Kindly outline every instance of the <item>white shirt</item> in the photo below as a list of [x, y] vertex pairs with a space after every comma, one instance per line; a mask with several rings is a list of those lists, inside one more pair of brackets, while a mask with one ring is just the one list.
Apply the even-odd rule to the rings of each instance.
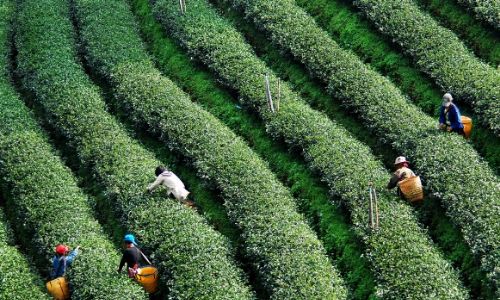
[[160, 185], [166, 186], [167, 190], [169, 196], [171, 192], [177, 200], [185, 200], [190, 192], [186, 190], [183, 183], [173, 172], [169, 171], [165, 171], [159, 175], [153, 183], [148, 186], [148, 191], [152, 191]]

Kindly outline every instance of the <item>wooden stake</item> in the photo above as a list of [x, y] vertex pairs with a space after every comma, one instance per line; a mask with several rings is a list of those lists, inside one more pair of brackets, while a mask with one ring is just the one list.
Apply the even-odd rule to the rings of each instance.
[[379, 227], [379, 218], [378, 201], [376, 191], [376, 190], [377, 189], [373, 188], [374, 199], [375, 213], [375, 228], [378, 229]]
[[373, 229], [374, 227], [373, 209], [373, 201], [372, 188], [370, 184], [369, 189], [369, 199], [370, 203], [369, 208], [369, 223], [371, 228]]
[[279, 76], [278, 78], [278, 95], [276, 103], [276, 110], [278, 113], [279, 109], [281, 94], [281, 82]]
[[275, 113], [274, 105], [273, 104], [271, 92], [270, 88], [269, 77], [267, 73], [265, 76], [265, 82], [266, 96], [268, 103], [270, 109], [272, 113]]
[[180, 8], [181, 13], [184, 14], [186, 13], [186, 7], [185, 0], [179, 0]]

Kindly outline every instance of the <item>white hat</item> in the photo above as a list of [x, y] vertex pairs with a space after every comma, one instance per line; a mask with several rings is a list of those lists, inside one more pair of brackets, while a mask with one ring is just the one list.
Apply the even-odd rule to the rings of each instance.
[[452, 95], [449, 93], [445, 93], [443, 96], [443, 104], [444, 106], [448, 106], [452, 103], [451, 102], [453, 99]]
[[408, 162], [404, 156], [400, 156], [398, 157], [397, 157], [394, 164], [397, 165], [401, 163]]

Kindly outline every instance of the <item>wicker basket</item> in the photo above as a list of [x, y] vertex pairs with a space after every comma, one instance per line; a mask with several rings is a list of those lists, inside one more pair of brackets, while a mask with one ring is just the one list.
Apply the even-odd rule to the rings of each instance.
[[469, 138], [472, 130], [472, 119], [468, 117], [464, 116], [461, 116], [461, 121], [464, 126], [464, 130], [465, 136], [467, 139]]
[[399, 187], [401, 191], [404, 196], [408, 201], [413, 202], [421, 201], [424, 199], [423, 190], [422, 184], [419, 176], [415, 176], [403, 180], [399, 182]]
[[59, 277], [46, 283], [46, 286], [50, 295], [55, 299], [58, 300], [64, 300], [69, 299], [69, 290], [68, 283], [65, 278], [66, 277]]

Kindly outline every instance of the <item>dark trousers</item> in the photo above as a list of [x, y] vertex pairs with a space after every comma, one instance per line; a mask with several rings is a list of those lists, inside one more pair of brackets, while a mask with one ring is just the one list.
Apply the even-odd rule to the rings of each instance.
[[457, 128], [450, 130], [453, 132], [459, 133], [457, 134], [464, 136], [465, 138], [465, 135], [464, 128]]

